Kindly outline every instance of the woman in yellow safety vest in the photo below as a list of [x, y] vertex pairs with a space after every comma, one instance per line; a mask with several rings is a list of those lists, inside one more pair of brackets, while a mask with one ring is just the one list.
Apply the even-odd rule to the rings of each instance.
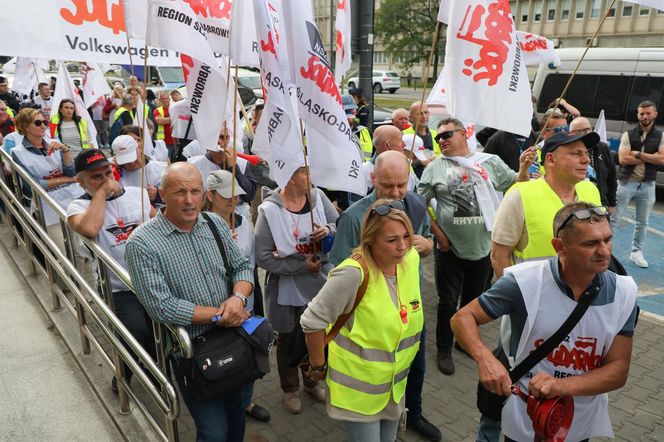
[[74, 101], [70, 99], [62, 99], [59, 105], [57, 113], [52, 116], [50, 124], [51, 132], [51, 138], [57, 138], [71, 150], [74, 157], [82, 150], [90, 147], [89, 141], [91, 137], [88, 126], [87, 121], [77, 114]]
[[[422, 305], [419, 284], [419, 256], [413, 245], [413, 231], [402, 201], [381, 199], [371, 205], [363, 221], [360, 243], [351, 256], [330, 272], [326, 283], [302, 315], [301, 322], [309, 352], [309, 368], [305, 374], [313, 379], [325, 379], [328, 387], [327, 410], [330, 417], [344, 421], [349, 441], [375, 442], [395, 441], [398, 422], [405, 410], [405, 390], [407, 374], [419, 347], [423, 321]], [[336, 335], [330, 333], [331, 329], [339, 330]], [[324, 351], [327, 342], [327, 361]]]

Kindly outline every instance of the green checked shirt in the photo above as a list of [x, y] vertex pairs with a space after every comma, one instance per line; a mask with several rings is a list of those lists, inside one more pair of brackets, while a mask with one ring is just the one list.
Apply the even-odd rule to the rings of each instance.
[[130, 237], [126, 245], [125, 257], [134, 290], [148, 313], [155, 321], [184, 326], [192, 338], [208, 330], [212, 325], [191, 325], [195, 306], [218, 306], [230, 296], [228, 292], [227, 278], [231, 278], [233, 283], [240, 281], [247, 281], [253, 284], [253, 267], [232, 239], [230, 230], [224, 221], [215, 214], [210, 214], [221, 236], [231, 268], [226, 269], [218, 246], [206, 220], [200, 214], [196, 224], [191, 232], [184, 232], [173, 224], [159, 211], [157, 216], [137, 228]]

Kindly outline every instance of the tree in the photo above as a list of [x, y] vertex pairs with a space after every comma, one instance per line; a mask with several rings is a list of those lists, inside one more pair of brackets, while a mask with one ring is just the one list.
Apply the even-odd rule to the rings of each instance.
[[[421, 64], [425, 66], [428, 61], [440, 2], [439, 0], [383, 0], [375, 16], [375, 25], [374, 30], [378, 41], [380, 41], [388, 52], [400, 57], [402, 69], [409, 70], [414, 64]], [[438, 36], [437, 48], [430, 73], [434, 79], [437, 78], [439, 57], [443, 50], [444, 29], [442, 26]]]

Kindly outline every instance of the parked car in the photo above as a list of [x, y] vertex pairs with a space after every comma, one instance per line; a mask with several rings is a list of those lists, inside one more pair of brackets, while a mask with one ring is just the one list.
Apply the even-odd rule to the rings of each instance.
[[[400, 78], [398, 73], [392, 71], [374, 70], [372, 80], [374, 94], [375, 93], [380, 93], [387, 89], [392, 95], [401, 87]], [[359, 85], [358, 72], [355, 72], [349, 79], [347, 83], [347, 88], [354, 88]]]

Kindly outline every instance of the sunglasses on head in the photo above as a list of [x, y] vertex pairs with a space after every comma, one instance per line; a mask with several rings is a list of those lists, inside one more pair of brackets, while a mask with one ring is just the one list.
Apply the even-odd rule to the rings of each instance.
[[571, 213], [567, 217], [555, 233], [555, 237], [558, 237], [559, 233], [566, 228], [570, 221], [574, 218], [578, 220], [585, 220], [590, 218], [594, 215], [599, 216], [606, 217], [610, 216], [607, 207], [602, 206], [585, 209], [581, 209]]
[[405, 210], [404, 204], [402, 200], [395, 200], [391, 202], [384, 204], [380, 204], [376, 206], [372, 209], [371, 214], [376, 213], [380, 216], [384, 216], [388, 214], [391, 209], [401, 210]]
[[553, 131], [554, 133], [569, 132], [570, 126], [568, 125], [563, 125], [565, 126], [561, 126], [553, 128], [549, 128], [543, 129], [546, 131]]
[[46, 126], [48, 125], [48, 121], [44, 120], [36, 120], [33, 122], [35, 126], [39, 127], [43, 125]]
[[445, 140], [449, 139], [453, 136], [455, 132], [463, 132], [463, 130], [460, 130], [456, 129], [458, 130], [454, 130], [444, 131], [439, 133], [436, 138], [437, 141], [442, 140], [440, 139]]

